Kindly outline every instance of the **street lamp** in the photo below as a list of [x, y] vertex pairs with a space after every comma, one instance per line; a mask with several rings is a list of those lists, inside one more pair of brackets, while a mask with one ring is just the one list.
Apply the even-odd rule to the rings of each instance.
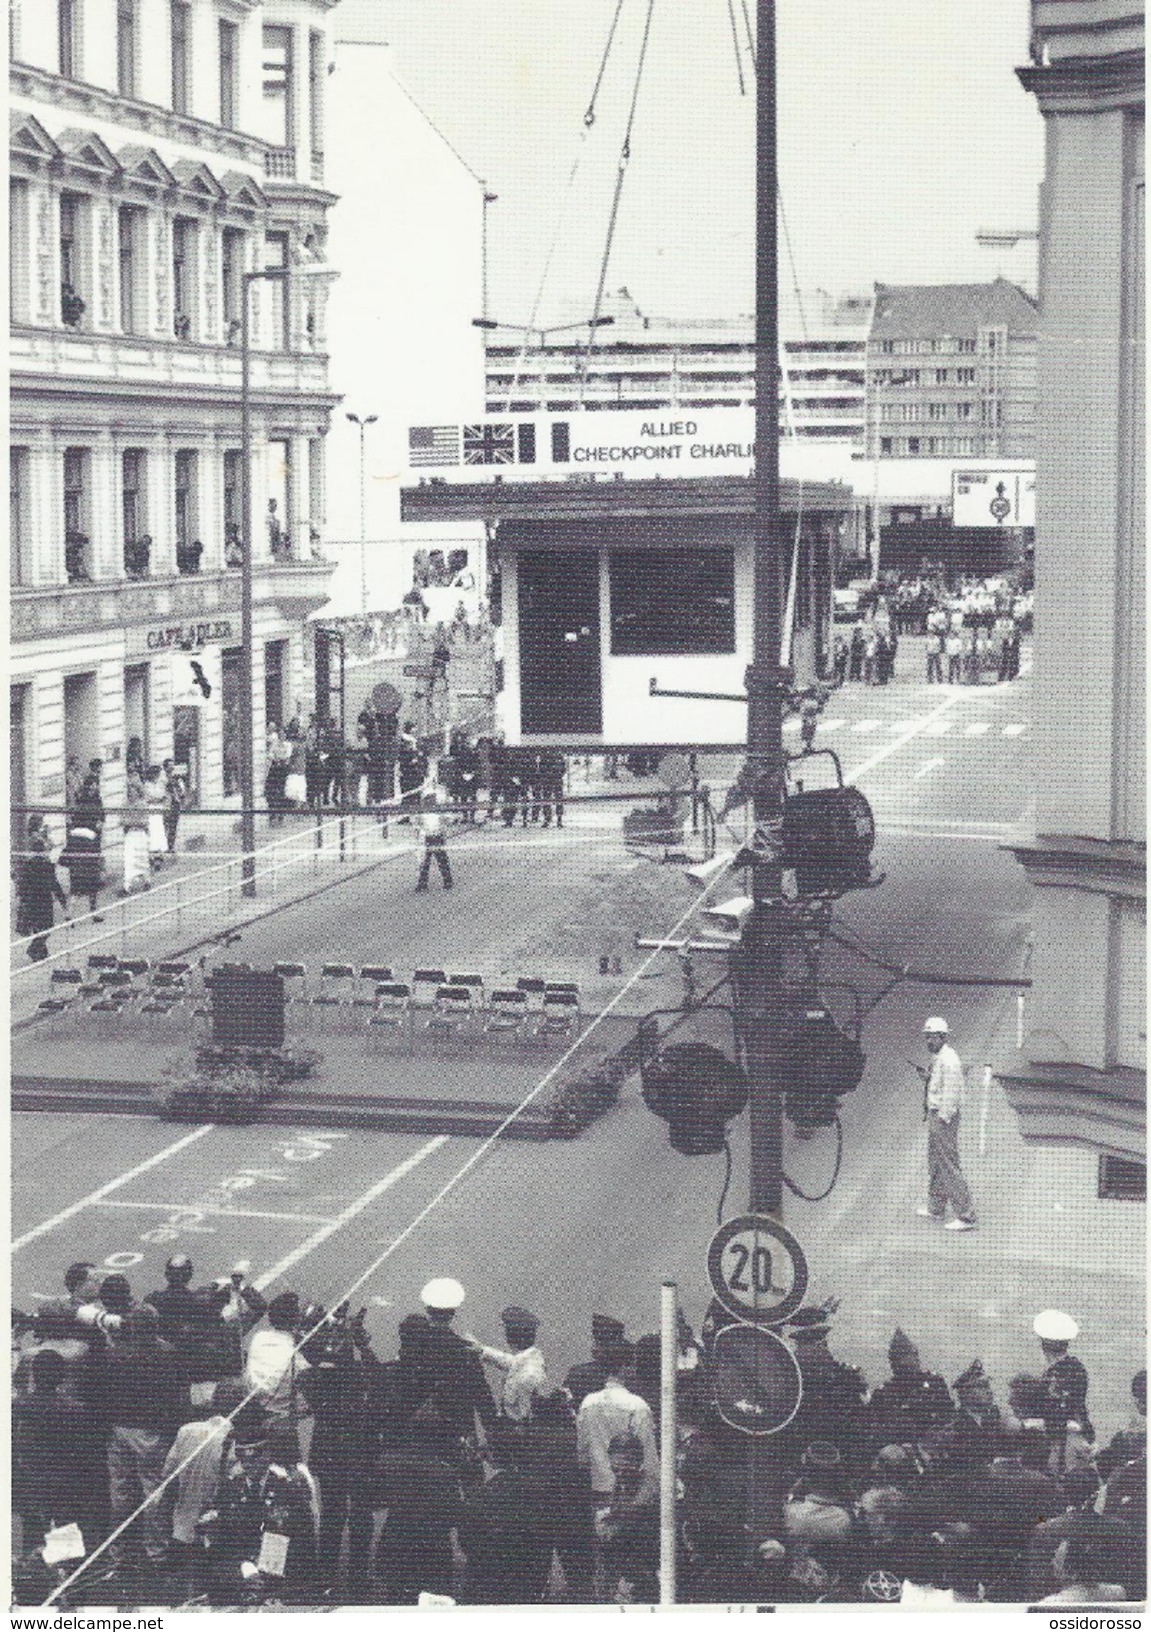
[[498, 195], [487, 190], [484, 183], [484, 189], [482, 196], [481, 273], [481, 308], [484, 318], [488, 317], [489, 297], [488, 256], [488, 207], [498, 200]]
[[244, 896], [255, 897], [254, 736], [253, 694], [253, 595], [251, 458], [252, 454], [250, 367], [251, 357], [250, 288], [257, 281], [279, 281], [284, 289], [285, 338], [291, 348], [290, 278], [335, 278], [336, 270], [320, 264], [293, 268], [287, 265], [251, 270], [241, 274], [240, 350], [241, 354], [240, 414], [241, 424], [241, 515], [240, 520], [241, 566], [240, 763], [241, 827], [242, 870], [241, 889]]
[[360, 564], [361, 612], [367, 612], [366, 547], [365, 431], [367, 427], [377, 422], [379, 416], [372, 414], [362, 418], [356, 413], [346, 412], [346, 419], [359, 427], [360, 458]]
[[615, 324], [615, 318], [609, 314], [569, 323], [544, 327], [533, 324], [510, 324], [491, 319], [486, 316], [471, 319], [473, 326], [487, 331], [509, 330], [524, 337], [517, 361], [514, 375], [505, 399], [504, 412], [510, 411], [511, 401], [522, 374], [525, 360], [534, 338], [538, 337], [539, 349], [545, 348], [549, 335], [587, 329], [589, 338], [594, 330]]
[[[867, 377], [870, 382], [871, 417], [873, 425], [873, 487], [871, 511], [871, 581], [874, 585], [878, 581], [881, 543], [880, 510], [880, 434], [879, 387], [881, 383], [877, 371], [869, 367]], [[896, 386], [913, 383], [913, 374], [907, 371], [893, 375], [883, 383], [889, 386]]]

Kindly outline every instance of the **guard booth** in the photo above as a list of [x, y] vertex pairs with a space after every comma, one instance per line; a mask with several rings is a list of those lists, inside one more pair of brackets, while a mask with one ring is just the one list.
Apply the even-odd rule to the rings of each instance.
[[[742, 694], [753, 647], [753, 496], [750, 474], [732, 474], [731, 465], [750, 471], [750, 445], [708, 435], [703, 410], [693, 420], [666, 422], [629, 414], [589, 413], [564, 421], [564, 438], [537, 422], [412, 430], [413, 479], [401, 492], [404, 522], [484, 521], [499, 574], [504, 653], [501, 725], [508, 744], [581, 748], [738, 746], [745, 739], [746, 712], [737, 704], [658, 695], [668, 691]], [[829, 672], [834, 555], [854, 504], [846, 485], [784, 479], [782, 483], [781, 590], [786, 629], [784, 657], [801, 685]], [[680, 458], [657, 455], [659, 467], [678, 474], [651, 476], [653, 460], [639, 451], [677, 446]], [[541, 470], [540, 449], [568, 456]], [[462, 453], [452, 458], [451, 430]], [[428, 474], [433, 449], [438, 474]], [[643, 422], [617, 428], [615, 420]], [[581, 449], [594, 457], [572, 460]]]

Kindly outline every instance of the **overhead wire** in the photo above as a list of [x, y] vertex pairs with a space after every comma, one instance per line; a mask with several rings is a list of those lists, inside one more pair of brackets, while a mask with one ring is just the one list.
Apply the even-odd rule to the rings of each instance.
[[[644, 976], [663, 949], [657, 946], [645, 959], [522, 1100], [478, 1146], [468, 1158], [360, 1275], [356, 1276], [333, 1303], [333, 1308], [350, 1301], [491, 1150], [511, 1125], [518, 1119]], [[103, 1555], [149, 1507], [156, 1505], [170, 1485], [179, 1478], [204, 1450], [206, 1441], [175, 1466], [126, 1518], [120, 1522], [37, 1607], [49, 1607], [85, 1574], [95, 1560]], [[672, 938], [701, 907], [718, 880], [710, 880], [660, 940]], [[293, 1360], [328, 1323], [325, 1315], [296, 1341], [292, 1353]], [[231, 1425], [236, 1415], [260, 1395], [260, 1390], [254, 1387], [223, 1421]]]
[[617, 222], [623, 184], [631, 154], [631, 140], [650, 36], [655, 0], [648, 0], [643, 32], [626, 128], [617, 168], [617, 173], [592, 315], [588, 324], [588, 338], [578, 371], [577, 406], [582, 407], [591, 355], [602, 309], [603, 296]]
[[512, 378], [504, 400], [504, 412], [511, 412], [511, 404], [522, 377], [533, 334], [537, 332], [537, 321], [553, 260], [566, 222], [575, 180], [583, 155], [588, 135], [596, 120], [596, 107], [625, 0], [616, 0], [615, 10], [601, 57], [598, 70], [588, 105], [584, 113], [573, 159], [562, 195], [553, 235], [547, 252]]
[[746, 85], [742, 63], [742, 50], [735, 11], [734, 0], [727, 0], [727, 6], [734, 48], [740, 95], [746, 96]]

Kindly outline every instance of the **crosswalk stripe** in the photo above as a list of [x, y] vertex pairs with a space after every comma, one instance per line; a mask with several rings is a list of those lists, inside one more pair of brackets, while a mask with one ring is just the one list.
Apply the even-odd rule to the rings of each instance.
[[865, 719], [854, 724], [852, 728], [853, 732], [859, 734], [863, 734], [868, 733], [878, 728], [882, 722], [875, 719]]
[[972, 722], [965, 726], [964, 731], [964, 735], [970, 737], [980, 736], [989, 731], [990, 726], [989, 722]]
[[1026, 723], [1014, 722], [1003, 727], [1002, 732], [1002, 736], [1007, 737], [1015, 737], [1021, 735], [1027, 728]]
[[894, 720], [887, 722], [887, 728], [893, 733], [898, 733], [912, 726], [915, 723], [912, 719], [906, 718]]
[[929, 759], [921, 764], [917, 770], [913, 775], [913, 780], [917, 780], [921, 779], [927, 775], [933, 770], [943, 765], [946, 762], [942, 756]]
[[940, 737], [948, 733], [952, 729], [953, 721], [949, 719], [941, 719], [933, 722], [924, 729], [923, 735], [930, 737]]

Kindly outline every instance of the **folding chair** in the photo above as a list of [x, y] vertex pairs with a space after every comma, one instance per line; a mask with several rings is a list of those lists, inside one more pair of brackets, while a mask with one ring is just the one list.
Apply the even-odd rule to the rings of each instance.
[[76, 968], [53, 968], [50, 978], [51, 994], [37, 1004], [37, 1013], [47, 1022], [58, 1022], [63, 1019], [78, 1005], [83, 979], [81, 971]]
[[448, 979], [448, 985], [464, 987], [470, 990], [472, 994], [473, 1007], [477, 1010], [484, 1008], [484, 977], [477, 973], [456, 973], [450, 975]]
[[355, 993], [357, 974], [354, 965], [343, 963], [328, 963], [321, 966], [318, 989], [309, 1001], [310, 1013], [315, 1021], [334, 1030], [345, 1028], [352, 1018], [351, 1004]]
[[537, 1036], [544, 1041], [565, 1041], [573, 1036], [579, 1011], [579, 1001], [578, 992], [570, 990], [545, 989], [542, 1013], [537, 1029]]
[[376, 994], [378, 986], [395, 981], [394, 971], [390, 967], [382, 965], [366, 965], [360, 967], [358, 988], [352, 999], [352, 1007], [357, 1013], [358, 1017], [366, 1023], [370, 1019], [376, 1008]]
[[525, 1023], [528, 999], [527, 994], [520, 990], [498, 989], [490, 993], [484, 1029], [486, 1033], [520, 1035]]
[[516, 983], [517, 989], [524, 993], [527, 1001], [527, 1013], [537, 1015], [542, 1014], [544, 996], [546, 988], [546, 982], [540, 977], [520, 977]]
[[117, 969], [101, 969], [98, 983], [101, 995], [88, 1005], [88, 1011], [106, 1026], [115, 1025], [116, 1029], [122, 1029], [134, 992], [131, 973]]
[[187, 987], [180, 976], [162, 973], [157, 969], [153, 973], [149, 988], [136, 1010], [148, 1031], [167, 1030], [178, 1022], [182, 1022], [187, 1011]]
[[544, 1002], [546, 1007], [548, 999], [554, 997], [570, 997], [575, 999], [578, 1009], [580, 992], [578, 984], [573, 982], [545, 982], [544, 995]]
[[389, 1031], [399, 1032], [409, 1026], [411, 989], [408, 984], [400, 982], [385, 982], [378, 986], [375, 993], [375, 1006], [367, 1022], [369, 1038], [378, 1037]]
[[447, 984], [447, 974], [443, 969], [428, 969], [414, 970], [411, 985], [411, 1010], [416, 1011], [429, 1011], [434, 1007], [437, 993], [440, 987]]
[[425, 1022], [425, 1028], [446, 1035], [458, 1033], [473, 1013], [471, 989], [462, 985], [444, 984], [437, 989], [432, 1008]]
[[87, 960], [86, 969], [86, 977], [80, 989], [79, 995], [84, 998], [102, 998], [105, 994], [100, 978], [102, 974], [116, 970], [118, 966], [117, 956], [110, 954], [90, 954]]

